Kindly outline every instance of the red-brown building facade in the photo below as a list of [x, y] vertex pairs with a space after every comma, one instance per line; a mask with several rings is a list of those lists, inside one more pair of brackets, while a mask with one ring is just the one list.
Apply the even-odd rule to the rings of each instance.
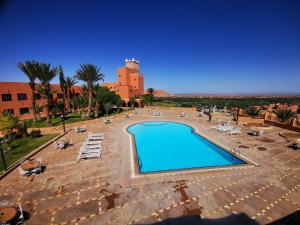
[[[0, 82], [0, 112], [4, 112], [7, 111], [17, 116], [21, 119], [33, 118], [33, 111], [32, 107], [31, 98], [32, 92], [28, 83], [24, 82]], [[51, 87], [53, 91], [51, 96], [51, 100], [55, 101], [65, 98], [61, 91], [60, 86], [56, 84], [52, 84]], [[35, 95], [36, 99], [36, 105], [41, 106], [45, 105], [45, 98], [38, 93], [38, 87]], [[72, 90], [74, 94], [81, 94], [81, 90], [79, 86], [75, 86]], [[45, 115], [45, 109], [40, 113], [41, 117]]]

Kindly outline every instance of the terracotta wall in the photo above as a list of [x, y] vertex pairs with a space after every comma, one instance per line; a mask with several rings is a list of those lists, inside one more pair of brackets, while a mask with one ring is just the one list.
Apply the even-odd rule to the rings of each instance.
[[[13, 114], [17, 116], [22, 119], [32, 118], [33, 112], [31, 104], [31, 100], [32, 94], [29, 84], [24, 82], [0, 82], [0, 112], [4, 112], [6, 110], [13, 110]], [[60, 89], [60, 86], [56, 84], [52, 84], [51, 87], [54, 91], [52, 96], [53, 102], [59, 99], [63, 96], [60, 96], [62, 93]], [[45, 103], [45, 99], [41, 94], [41, 99], [36, 99], [36, 104], [42, 107]], [[81, 90], [79, 86], [75, 86], [72, 92], [81, 94]], [[11, 101], [4, 101], [3, 95], [10, 94], [11, 97]], [[23, 94], [23, 96], [26, 96], [26, 99], [18, 99], [18, 94]], [[42, 116], [45, 115], [45, 110], [39, 114]], [[38, 93], [38, 86], [36, 89], [36, 93]], [[23, 112], [28, 110], [28, 114]], [[23, 111], [21, 115], [21, 109], [24, 110]]]

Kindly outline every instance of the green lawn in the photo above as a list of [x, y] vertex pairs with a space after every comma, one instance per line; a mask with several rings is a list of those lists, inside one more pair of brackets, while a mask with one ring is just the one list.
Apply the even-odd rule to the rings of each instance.
[[[47, 127], [46, 121], [46, 117], [43, 117], [38, 121], [34, 123], [33, 121], [32, 123], [32, 119], [29, 119], [30, 123], [32, 124], [31, 127], [39, 128], [46, 127]], [[68, 123], [72, 123], [81, 121], [81, 115], [78, 113], [70, 113], [71, 117], [66, 120], [65, 121], [66, 125]], [[51, 122], [52, 126], [57, 126], [62, 125], [61, 118], [59, 117], [55, 117], [51, 119]]]
[[[36, 138], [29, 137], [25, 137], [18, 139], [14, 140], [12, 144], [13, 148], [5, 153], [5, 157], [7, 166], [11, 165], [12, 164], [27, 154], [40, 146], [53, 138], [58, 135], [57, 133], [54, 133], [50, 134], [44, 134], [43, 136]], [[0, 173], [4, 170], [1, 158], [0, 159]]]

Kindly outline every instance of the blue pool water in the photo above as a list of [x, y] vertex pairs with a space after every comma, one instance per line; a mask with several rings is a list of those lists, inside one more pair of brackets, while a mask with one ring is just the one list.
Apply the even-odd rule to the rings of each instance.
[[128, 132], [134, 136], [135, 140], [137, 154], [141, 173], [185, 169], [207, 167], [233, 165], [240, 164], [244, 164], [245, 162], [202, 137], [193, 132], [193, 128], [184, 124], [173, 122], [153, 122], [145, 122], [132, 125], [128, 128]]

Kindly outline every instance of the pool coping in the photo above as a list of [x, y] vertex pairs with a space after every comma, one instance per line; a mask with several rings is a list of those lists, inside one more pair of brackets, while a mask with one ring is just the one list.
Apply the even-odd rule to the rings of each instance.
[[[153, 120], [142, 120], [138, 122], [131, 123], [125, 126], [122, 130], [129, 136], [130, 154], [130, 178], [136, 178], [143, 177], [153, 175], [166, 175], [166, 174], [170, 175], [190, 173], [205, 172], [211, 171], [226, 170], [240, 169], [247, 168], [251, 168], [260, 165], [255, 162], [247, 157], [241, 154], [238, 155], [233, 152], [226, 146], [212, 139], [206, 135], [198, 131], [197, 127], [187, 122], [172, 120], [162, 119], [164, 120], [155, 119]], [[190, 168], [170, 170], [163, 171], [151, 172], [141, 173], [140, 171], [137, 154], [135, 139], [134, 135], [128, 132], [128, 128], [133, 125], [138, 124], [144, 122], [173, 122], [189, 126], [191, 127], [193, 132], [201, 137], [223, 149], [225, 151], [231, 154], [245, 162], [245, 164], [240, 164], [221, 166], [212, 166], [204, 167]]]

